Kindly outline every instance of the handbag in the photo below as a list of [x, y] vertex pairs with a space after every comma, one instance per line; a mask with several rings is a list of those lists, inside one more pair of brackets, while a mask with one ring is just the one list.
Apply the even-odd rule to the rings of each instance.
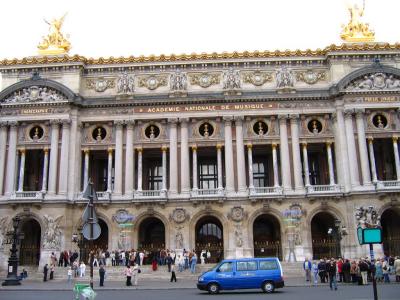
[[138, 269], [138, 273], [141, 273], [141, 269]]

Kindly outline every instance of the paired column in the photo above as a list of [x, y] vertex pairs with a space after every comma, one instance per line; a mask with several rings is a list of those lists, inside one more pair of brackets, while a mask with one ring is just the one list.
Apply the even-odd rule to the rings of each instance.
[[162, 146], [161, 151], [162, 149], [162, 191], [165, 192], [166, 192], [167, 188], [167, 149], [169, 149], [165, 146]]
[[335, 185], [334, 172], [333, 159], [331, 146], [332, 142], [328, 141], [326, 144], [327, 155], [328, 159], [329, 179], [330, 185]]
[[371, 185], [371, 178], [369, 165], [368, 158], [368, 153], [365, 133], [364, 118], [364, 110], [358, 109], [356, 111], [356, 117], [357, 131], [359, 151], [361, 165], [361, 169], [363, 185], [366, 186]]
[[[240, 116], [235, 118], [236, 140], [236, 148], [237, 170], [237, 175], [238, 191], [241, 192], [245, 192], [246, 190], [246, 180], [245, 173], [246, 175], [245, 164], [244, 144], [243, 141], [243, 118], [244, 117]], [[249, 170], [250, 168], [250, 163], [249, 165]]]
[[52, 120], [51, 123], [51, 140], [50, 161], [49, 176], [48, 193], [53, 195], [56, 194], [57, 183], [58, 165], [58, 154], [59, 132], [59, 121], [57, 120]]
[[300, 191], [304, 189], [302, 177], [301, 158], [300, 154], [299, 133], [299, 115], [290, 115], [291, 134], [292, 142], [293, 167], [295, 188], [296, 191]]
[[169, 171], [169, 192], [172, 194], [176, 194], [178, 189], [178, 166], [177, 133], [177, 119], [168, 119], [169, 127], [169, 135], [170, 145], [169, 162], [170, 166]]
[[232, 127], [231, 120], [232, 122], [232, 117], [224, 117], [225, 124], [224, 128], [226, 129], [224, 130], [225, 136], [225, 169], [226, 191], [227, 193], [231, 193], [235, 191], [234, 182], [234, 170], [233, 157], [232, 134]]
[[373, 143], [373, 139], [374, 138], [370, 137], [368, 139], [368, 145], [369, 151], [370, 163], [372, 176], [372, 180], [375, 184], [378, 181], [377, 176], [376, 165], [374, 151]]
[[192, 165], [193, 163], [192, 172], [193, 172], [192, 176], [193, 184], [192, 186], [194, 191], [197, 191], [198, 189], [198, 179], [197, 162], [197, 145], [193, 145], [192, 148]]
[[358, 187], [360, 184], [359, 178], [358, 165], [356, 151], [354, 135], [353, 122], [353, 116], [352, 118], [353, 111], [351, 110], [346, 110], [345, 113], [345, 119], [346, 137], [348, 152], [349, 161], [350, 175], [350, 179], [352, 187]]
[[5, 164], [7, 137], [7, 123], [5, 122], [0, 122], [0, 197], [3, 193], [3, 184], [4, 180]]
[[308, 160], [307, 143], [303, 142], [305, 143], [302, 143], [303, 155], [303, 163], [304, 173], [304, 177], [305, 187], [310, 186], [310, 176]]
[[114, 190], [114, 194], [119, 195], [123, 194], [122, 193], [122, 182], [123, 166], [122, 167], [123, 160], [123, 122], [121, 121], [117, 121], [115, 122], [116, 132], [115, 153], [115, 169]]
[[84, 176], [83, 189], [84, 191], [89, 181], [89, 149], [85, 148], [87, 149], [82, 150], [84, 151]]
[[43, 168], [42, 175], [43, 173], [42, 180], [42, 190], [41, 188], [42, 193], [46, 193], [47, 189], [47, 185], [48, 171], [48, 162], [49, 158], [48, 154], [49, 150], [48, 148], [45, 148], [43, 149], [44, 153], [44, 157]]
[[273, 167], [274, 183], [274, 187], [279, 187], [279, 174], [278, 167], [277, 150], [277, 144], [273, 143], [272, 146], [272, 151]]
[[107, 150], [108, 156], [107, 175], [107, 191], [108, 193], [112, 193], [112, 173], [113, 155], [113, 150], [112, 148], [108, 148]]
[[15, 190], [16, 172], [17, 150], [16, 148], [17, 144], [17, 122], [10, 122], [9, 125], [10, 125], [9, 138], [9, 144], [7, 158], [7, 170], [6, 174], [5, 193], [6, 196], [10, 196]]
[[62, 129], [61, 152], [60, 166], [59, 177], [59, 194], [65, 195], [67, 194], [68, 186], [69, 154], [70, 132], [70, 125], [71, 121], [69, 120], [63, 120], [62, 123]]
[[18, 192], [22, 192], [23, 190], [24, 179], [25, 165], [25, 158], [26, 150], [24, 149], [19, 149], [20, 157], [20, 164], [19, 173], [18, 188]]
[[132, 196], [133, 195], [134, 185], [134, 180], [133, 176], [134, 172], [134, 158], [133, 141], [134, 125], [134, 121], [133, 120], [127, 122], [126, 133], [126, 149], [125, 170], [125, 194], [128, 195]]
[[223, 189], [223, 184], [222, 167], [222, 154], [221, 150], [222, 146], [221, 144], [217, 144], [216, 148], [217, 150], [217, 166], [218, 178], [217, 176], [218, 184], [218, 190], [222, 191]]
[[188, 120], [186, 119], [180, 119], [181, 125], [181, 149], [180, 147], [181, 153], [181, 167], [180, 171], [181, 179], [181, 193], [184, 194], [188, 194], [190, 190], [190, 163], [189, 156], [188, 133]]
[[248, 163], [248, 167], [249, 185], [249, 189], [251, 193], [254, 189], [254, 185], [253, 170], [252, 150], [252, 144], [247, 144]]
[[287, 116], [285, 115], [282, 115], [278, 116], [280, 128], [280, 157], [282, 181], [282, 185], [285, 191], [289, 191], [292, 189], [291, 182], [290, 160], [289, 153], [288, 139], [287, 130]]
[[400, 181], [400, 163], [398, 147], [398, 138], [397, 136], [393, 136], [392, 138], [393, 144], [393, 148], [395, 160], [395, 165], [396, 171], [397, 181]]
[[136, 149], [138, 153], [138, 168], [137, 185], [137, 190], [138, 192], [142, 192], [142, 166], [143, 168], [142, 156], [143, 148], [139, 147], [140, 148], [136, 148]]

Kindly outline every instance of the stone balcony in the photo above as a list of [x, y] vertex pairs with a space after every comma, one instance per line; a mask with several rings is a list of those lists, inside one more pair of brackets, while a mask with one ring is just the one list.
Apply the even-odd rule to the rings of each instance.
[[375, 183], [375, 187], [377, 191], [399, 191], [400, 189], [400, 181], [398, 180], [389, 180], [387, 181], [379, 181]]
[[322, 195], [320, 196], [327, 195], [338, 194], [342, 193], [341, 187], [339, 185], [335, 184], [333, 185], [312, 185], [306, 186], [306, 193], [309, 195]]
[[272, 187], [258, 187], [250, 188], [249, 191], [249, 196], [250, 198], [269, 197], [273, 197], [282, 196], [283, 194], [283, 190], [281, 186], [276, 186]]
[[11, 195], [11, 199], [14, 200], [30, 200], [28, 201], [35, 200], [43, 200], [45, 193], [46, 192], [38, 191], [16, 191]]
[[190, 193], [190, 198], [193, 200], [218, 200], [220, 201], [226, 198], [225, 191], [223, 188], [216, 188], [212, 189], [192, 189]]
[[134, 193], [134, 197], [133, 201], [136, 202], [146, 202], [147, 200], [156, 201], [167, 201], [167, 191], [165, 190], [143, 190], [139, 191], [135, 191]]

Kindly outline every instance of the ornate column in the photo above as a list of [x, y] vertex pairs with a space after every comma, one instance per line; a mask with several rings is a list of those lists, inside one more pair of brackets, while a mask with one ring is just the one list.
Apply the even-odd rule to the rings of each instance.
[[19, 172], [18, 187], [18, 192], [22, 192], [23, 190], [24, 179], [25, 165], [25, 152], [26, 152], [24, 148], [20, 149], [19, 148], [20, 158]]
[[302, 143], [303, 155], [303, 159], [304, 175], [305, 187], [310, 186], [310, 179], [309, 174], [310, 176], [309, 169], [308, 160], [307, 143], [303, 142], [305, 143]]
[[356, 120], [358, 140], [359, 152], [361, 165], [361, 169], [363, 185], [366, 186], [370, 186], [371, 184], [371, 178], [369, 165], [368, 158], [368, 153], [366, 141], [364, 122], [364, 109], [357, 109], [356, 112]]
[[290, 158], [289, 155], [288, 136], [287, 133], [287, 115], [280, 115], [278, 116], [280, 128], [280, 157], [281, 169], [282, 185], [284, 189], [284, 191], [289, 191], [292, 189], [291, 182]]
[[7, 123], [5, 122], [0, 122], [0, 197], [3, 193], [4, 180], [5, 168], [5, 162], [7, 138]]
[[165, 192], [167, 191], [167, 149], [169, 149], [165, 146], [162, 146], [161, 151], [162, 149], [162, 191]]
[[198, 183], [197, 158], [197, 145], [193, 145], [192, 148], [192, 165], [193, 163], [192, 172], [193, 172], [192, 175], [193, 184], [192, 184], [194, 192], [198, 190]]
[[43, 149], [44, 153], [43, 171], [42, 172], [43, 176], [42, 177], [42, 187], [41, 191], [42, 193], [46, 193], [47, 189], [48, 170], [48, 154], [49, 150], [47, 147]]
[[222, 191], [223, 189], [223, 184], [222, 167], [222, 155], [221, 150], [222, 146], [221, 144], [217, 144], [216, 148], [217, 150], [217, 166], [218, 178], [217, 176], [218, 184], [218, 190]]
[[112, 174], [113, 156], [113, 150], [112, 148], [108, 148], [107, 150], [108, 156], [107, 175], [107, 191], [108, 193], [112, 193]]
[[138, 153], [138, 167], [137, 190], [138, 192], [142, 192], [142, 156], [143, 148], [140, 147], [136, 148], [136, 149]]
[[114, 189], [113, 193], [116, 195], [121, 195], [122, 193], [122, 180], [123, 168], [122, 164], [123, 160], [123, 122], [121, 121], [117, 121], [115, 122], [116, 132], [115, 153], [115, 172], [114, 185]]
[[245, 173], [246, 175], [245, 162], [244, 146], [243, 139], [243, 116], [237, 116], [235, 118], [236, 140], [236, 150], [237, 170], [237, 174], [238, 192], [245, 192], [247, 187], [246, 184], [246, 180]]
[[395, 164], [396, 170], [397, 180], [400, 181], [400, 163], [398, 147], [398, 138], [397, 136], [393, 136], [392, 139], [393, 143], [393, 147], [395, 160]]
[[90, 149], [86, 148], [82, 151], [84, 151], [84, 175], [83, 190], [85, 189], [89, 181], [89, 150]]
[[80, 190], [82, 179], [82, 160], [81, 139], [82, 123], [78, 121], [77, 110], [73, 109], [70, 114], [71, 121], [70, 132], [70, 144], [69, 155], [68, 193], [68, 199], [71, 201], [75, 199], [75, 196]]
[[351, 184], [353, 188], [357, 187], [360, 185], [358, 168], [358, 163], [357, 159], [355, 143], [354, 134], [353, 123], [352, 118], [353, 110], [346, 110], [345, 113], [345, 119], [346, 137], [348, 152], [349, 159], [350, 177]]
[[126, 148], [125, 171], [125, 195], [131, 196], [133, 195], [134, 185], [134, 181], [133, 177], [134, 171], [134, 157], [133, 142], [134, 126], [134, 122], [133, 120], [129, 120], [128, 122], [127, 120], [126, 133]]
[[373, 138], [371, 137], [368, 138], [369, 153], [371, 170], [372, 176], [372, 180], [374, 183], [378, 182], [377, 175], [375, 158], [373, 144]]
[[333, 159], [331, 146], [332, 142], [331, 141], [327, 141], [329, 142], [326, 142], [327, 156], [328, 160], [329, 178], [330, 185], [335, 185], [334, 172]]
[[252, 144], [247, 144], [248, 163], [248, 168], [249, 184], [249, 188], [251, 194], [254, 190], [254, 186], [253, 169], [252, 152]]
[[169, 125], [169, 138], [170, 142], [169, 163], [170, 166], [169, 171], [169, 194], [176, 194], [178, 190], [178, 161], [177, 138], [177, 119], [175, 118], [170, 118], [172, 119], [168, 119]]
[[9, 140], [9, 144], [7, 156], [7, 166], [6, 175], [5, 190], [5, 194], [6, 196], [10, 196], [15, 190], [16, 173], [16, 169], [17, 149], [16, 150], [17, 142], [17, 137], [18, 133], [17, 131], [18, 127], [17, 122], [10, 122], [9, 125], [10, 125]]
[[59, 123], [61, 123], [57, 120], [52, 120], [51, 123], [51, 139], [50, 160], [49, 175], [48, 194], [53, 194], [53, 196], [56, 192], [57, 185], [58, 155], [59, 133]]
[[274, 183], [274, 187], [279, 187], [279, 178], [278, 165], [277, 152], [276, 147], [277, 149], [277, 145], [278, 144], [274, 143], [272, 145], [272, 151], [273, 167]]
[[224, 130], [225, 136], [225, 148], [224, 146], [225, 154], [225, 171], [226, 191], [227, 193], [231, 193], [235, 191], [234, 178], [234, 170], [233, 157], [232, 134], [232, 127], [231, 125], [232, 117], [224, 117], [225, 124], [224, 128], [226, 129]]
[[300, 155], [299, 132], [299, 115], [295, 114], [291, 115], [290, 116], [291, 133], [292, 143], [293, 166], [293, 167], [295, 186], [295, 190], [297, 191], [301, 191], [304, 189], [302, 177], [301, 155]]
[[62, 123], [62, 128], [61, 151], [60, 168], [59, 173], [59, 194], [64, 195], [68, 194], [67, 193], [68, 187], [68, 173], [69, 155], [70, 133], [70, 125], [71, 121], [69, 120], [63, 120]]
[[181, 178], [181, 193], [184, 194], [189, 194], [190, 190], [190, 163], [189, 156], [188, 133], [188, 120], [186, 119], [180, 119], [181, 133], [181, 148], [180, 146], [181, 154], [181, 165], [180, 163], [181, 168], [180, 172]]

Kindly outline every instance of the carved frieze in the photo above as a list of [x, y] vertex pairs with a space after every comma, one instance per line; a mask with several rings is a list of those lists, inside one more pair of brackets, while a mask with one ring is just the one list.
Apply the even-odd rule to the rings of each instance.
[[167, 77], [166, 75], [151, 75], [149, 76], [140, 76], [138, 79], [138, 86], [141, 87], [145, 87], [150, 90], [154, 90], [162, 86], [167, 86], [168, 82]]
[[24, 103], [45, 102], [50, 102], [65, 101], [68, 99], [58, 91], [44, 86], [31, 86], [28, 88], [24, 88], [20, 90], [16, 91], [9, 97], [5, 99], [4, 103]]
[[207, 88], [213, 85], [219, 84], [220, 82], [220, 75], [216, 73], [195, 73], [189, 75], [191, 85], [197, 85], [203, 88]]
[[126, 72], [119, 76], [117, 84], [117, 93], [119, 94], [126, 95], [131, 94], [133, 93], [135, 88], [134, 83], [134, 75], [130, 75]]
[[97, 79], [87, 79], [86, 82], [86, 88], [90, 90], [94, 90], [97, 92], [103, 92], [110, 88], [114, 88], [115, 86], [115, 79], [111, 79], [99, 78]]
[[179, 70], [175, 71], [177, 72], [171, 74], [170, 77], [170, 87], [171, 91], [186, 91], [187, 87], [187, 74], [182, 72]]
[[324, 71], [316, 71], [309, 70], [305, 71], [300, 71], [296, 72], [296, 80], [304, 82], [310, 85], [312, 85], [318, 82], [319, 81], [323, 81], [327, 79], [327, 73]]
[[244, 220], [247, 216], [247, 214], [242, 207], [238, 206], [235, 207], [234, 206], [228, 214], [228, 218], [236, 222], [240, 222]]
[[61, 236], [62, 234], [60, 226], [60, 222], [63, 216], [61, 215], [55, 218], [51, 217], [53, 216], [44, 215], [45, 233], [44, 231], [43, 240], [43, 249], [60, 250], [61, 248]]
[[223, 72], [223, 89], [227, 90], [231, 90], [240, 89], [241, 87], [241, 83], [240, 72], [239, 70], [235, 70], [232, 68], [230, 68], [230, 69]]
[[291, 89], [294, 87], [295, 79], [294, 73], [293, 70], [285, 66], [283, 66], [280, 68], [275, 70], [276, 82], [276, 87], [280, 89], [287, 89], [287, 88]]
[[189, 215], [184, 208], [175, 208], [171, 214], [170, 216], [170, 220], [173, 220], [175, 223], [180, 224], [184, 222], [189, 219]]
[[400, 78], [394, 75], [379, 72], [372, 74], [366, 75], [361, 78], [355, 80], [348, 85], [345, 90], [349, 91], [370, 90], [393, 90], [400, 89]]
[[271, 73], [258, 71], [253, 71], [255, 72], [244, 72], [243, 75], [243, 80], [245, 83], [249, 83], [254, 85], [255, 86], [261, 86], [268, 82], [272, 81], [273, 77]]

